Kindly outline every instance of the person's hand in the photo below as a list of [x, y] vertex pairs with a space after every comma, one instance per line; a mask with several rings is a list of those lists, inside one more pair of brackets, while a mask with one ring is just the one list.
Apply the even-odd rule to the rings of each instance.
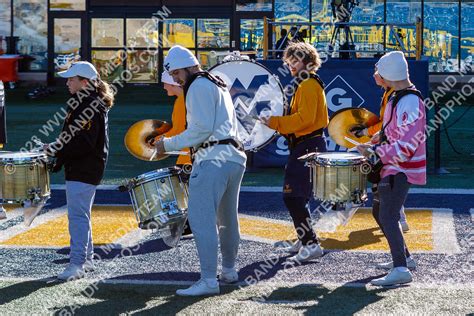
[[363, 125], [357, 125], [359, 126], [354, 126], [349, 129], [349, 132], [354, 136], [358, 138], [360, 138], [364, 136], [368, 136], [368, 129]]
[[371, 145], [365, 144], [360, 144], [359, 146], [358, 144], [356, 148], [359, 153], [366, 157], [370, 157], [373, 153], [373, 150], [371, 149]]
[[156, 154], [159, 155], [161, 155], [165, 153], [164, 141], [164, 137], [160, 137], [159, 139], [155, 140], [154, 145], [156, 150]]
[[270, 127], [269, 124], [269, 123], [271, 116], [262, 116], [258, 118], [260, 119], [259, 120], [260, 122], [268, 127]]
[[373, 144], [379, 144], [380, 142], [380, 133], [381, 132], [377, 133], [374, 135], [373, 136], [370, 141]]

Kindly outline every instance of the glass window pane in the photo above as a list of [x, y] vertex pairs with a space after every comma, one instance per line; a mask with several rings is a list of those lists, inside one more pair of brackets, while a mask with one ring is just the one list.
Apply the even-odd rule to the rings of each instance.
[[[416, 23], [418, 17], [421, 17], [421, 1], [417, 0], [404, 1], [398, 0], [387, 0], [387, 23]], [[386, 35], [387, 42], [386, 47], [393, 50], [395, 49], [400, 50], [402, 47], [410, 51], [416, 51], [416, 26], [404, 27], [395, 27], [393, 29], [387, 28], [387, 37]]]
[[92, 47], [123, 47], [124, 25], [123, 19], [92, 19]]
[[351, 14], [350, 17], [350, 22], [383, 22], [384, 12], [384, 0], [361, 0], [359, 5], [346, 7]]
[[198, 48], [230, 48], [230, 19], [198, 19]]
[[202, 67], [202, 68], [206, 70], [223, 61], [224, 57], [230, 54], [230, 51], [198, 51], [198, 59]]
[[474, 71], [473, 54], [474, 56], [474, 1], [467, 3], [463, 1], [461, 9], [462, 10], [461, 17], [462, 15], [461, 32], [461, 66], [463, 71], [467, 70]]
[[[0, 0], [0, 37], [10, 36], [11, 30], [11, 0]], [[0, 50], [2, 49], [7, 50], [5, 46], [1, 46], [4, 44], [1, 39], [0, 42]]]
[[237, 0], [236, 3], [236, 10], [239, 11], [272, 11], [272, 0]]
[[240, 50], [246, 51], [250, 51], [254, 50], [259, 52], [258, 56], [260, 57], [263, 47], [263, 20], [259, 19], [240, 19]]
[[[311, 43], [319, 50], [323, 50], [327, 45], [330, 41], [332, 33], [332, 28], [328, 25], [320, 25], [318, 26], [313, 26], [311, 29]], [[329, 23], [333, 21], [332, 9], [329, 1], [324, 2], [320, 1], [316, 1], [312, 0], [312, 12], [311, 21], [316, 22]]]
[[[278, 22], [309, 22], [310, 2], [309, 0], [275, 0], [275, 20]], [[281, 33], [284, 28], [287, 32], [287, 39], [290, 40], [294, 38], [299, 41], [304, 40], [307, 42], [309, 41], [309, 26], [295, 26], [290, 23], [288, 25], [276, 26], [274, 29], [276, 33], [276, 40], [281, 39]], [[280, 57], [280, 53], [278, 53], [276, 57]]]
[[126, 77], [122, 75], [124, 70], [123, 63], [125, 51], [121, 50], [115, 51], [111, 50], [107, 50], [103, 51], [92, 50], [91, 54], [92, 58], [92, 63], [96, 68], [100, 75], [101, 79], [110, 82], [117, 78]]
[[19, 54], [31, 55], [35, 59], [31, 64], [31, 70], [40, 71], [47, 71], [47, 0], [14, 0], [14, 36], [18, 36], [20, 39], [18, 45]]
[[81, 59], [80, 53], [81, 43], [81, 19], [54, 19], [54, 57], [55, 73], [59, 71], [67, 70], [71, 63]]
[[127, 47], [158, 47], [158, 29], [157, 24], [154, 20], [150, 19], [127, 19], [127, 34], [126, 32], [127, 40]]
[[139, 83], [157, 83], [158, 56], [157, 51], [145, 50], [138, 50], [128, 54], [127, 59], [127, 70], [132, 74], [130, 82]]
[[195, 19], [166, 19], [163, 24], [163, 47], [171, 47], [176, 44], [178, 44], [188, 48], [195, 48]]
[[458, 49], [459, 42], [458, 33], [458, 0], [437, 2], [439, 1], [425, 0], [424, 5], [424, 43], [425, 55], [428, 56], [430, 61], [429, 68], [431, 72], [450, 72], [458, 70], [458, 58], [459, 54]]
[[86, 9], [86, 5], [85, 0], [50, 0], [50, 10], [53, 11], [61, 11], [65, 10], [76, 11], [83, 11]]

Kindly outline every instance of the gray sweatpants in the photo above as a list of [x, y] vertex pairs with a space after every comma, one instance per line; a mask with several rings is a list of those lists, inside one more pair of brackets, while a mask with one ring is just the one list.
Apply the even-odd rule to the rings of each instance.
[[217, 274], [218, 242], [218, 233], [222, 255], [222, 267], [233, 268], [237, 256], [240, 238], [237, 209], [240, 187], [245, 169], [242, 165], [232, 162], [225, 162], [219, 167], [214, 164], [212, 160], [206, 160], [194, 165], [189, 184], [189, 194], [188, 217], [198, 251], [201, 269], [201, 278], [216, 278]]
[[92, 231], [91, 220], [91, 211], [97, 186], [89, 184], [75, 181], [66, 181], [66, 196], [67, 200], [70, 242], [70, 263], [78, 265], [84, 264], [86, 260], [92, 259], [93, 253]]
[[380, 201], [380, 208], [379, 219], [382, 230], [387, 239], [390, 249], [393, 261], [394, 267], [406, 267], [406, 254], [409, 254], [399, 223], [400, 217], [400, 208], [404, 205], [408, 192], [410, 186], [404, 173], [399, 173], [395, 175], [384, 177], [378, 185], [378, 190]]

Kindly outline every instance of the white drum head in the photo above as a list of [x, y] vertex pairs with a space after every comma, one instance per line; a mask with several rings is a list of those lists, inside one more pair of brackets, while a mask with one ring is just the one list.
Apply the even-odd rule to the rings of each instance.
[[25, 161], [37, 159], [43, 159], [47, 156], [45, 154], [37, 152], [3, 152], [5, 153], [0, 153], [0, 161], [6, 160], [11, 161]]
[[359, 164], [365, 161], [365, 157], [357, 153], [343, 152], [329, 152], [323, 153], [317, 155], [315, 159], [316, 163], [324, 165], [350, 165]]
[[266, 116], [283, 116], [285, 107], [285, 99], [283, 90], [281, 85], [277, 78], [265, 67], [258, 63], [247, 61], [230, 61], [215, 66], [209, 70], [211, 73], [218, 76], [226, 82], [231, 95], [237, 113], [239, 138], [243, 143], [245, 150], [256, 150], [264, 146], [274, 138], [276, 132], [263, 124], [256, 118]]

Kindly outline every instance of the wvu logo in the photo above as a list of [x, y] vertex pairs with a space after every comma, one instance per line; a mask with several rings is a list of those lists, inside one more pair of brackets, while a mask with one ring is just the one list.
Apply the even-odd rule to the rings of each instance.
[[238, 119], [246, 131], [250, 134], [256, 124], [256, 120], [252, 118], [260, 115], [261, 112], [266, 109], [270, 110], [270, 100], [257, 102], [253, 108], [254, 99], [258, 91], [261, 86], [269, 84], [269, 75], [256, 75], [246, 89], [237, 77], [231, 86], [230, 91], [237, 115]]
[[325, 89], [327, 102], [329, 111], [334, 112], [346, 108], [355, 107], [359, 107], [364, 104], [365, 100], [354, 90], [350, 84], [339, 75], [337, 75], [327, 86]]

